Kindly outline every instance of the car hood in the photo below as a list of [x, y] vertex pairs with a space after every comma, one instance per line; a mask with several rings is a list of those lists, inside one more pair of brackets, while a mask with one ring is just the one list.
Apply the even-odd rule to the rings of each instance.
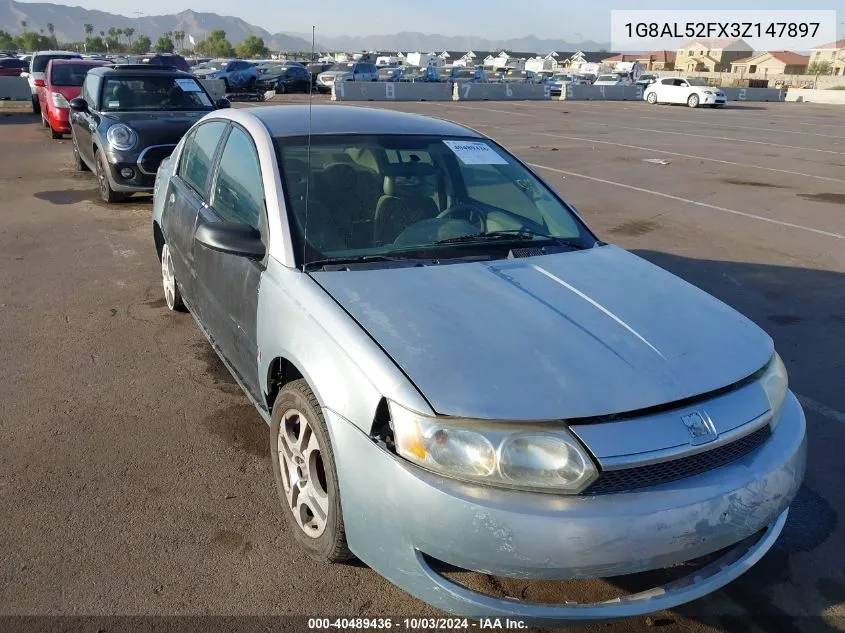
[[768, 335], [738, 312], [679, 278], [613, 245], [583, 251], [516, 259], [403, 268], [312, 273], [315, 280], [354, 318], [400, 367], [439, 414], [487, 419], [529, 420], [570, 419], [634, 411], [710, 392], [744, 379], [766, 364], [774, 350]]
[[198, 77], [205, 77], [213, 74], [225, 72], [221, 70], [207, 69], [203, 69], [199, 70], [196, 70], [191, 73]]
[[138, 134], [140, 147], [158, 144], [176, 144], [188, 129], [209, 111], [182, 111], [178, 112], [164, 111], [156, 111], [154, 112], [121, 112], [104, 114], [104, 119], [112, 123], [124, 123], [129, 126]]

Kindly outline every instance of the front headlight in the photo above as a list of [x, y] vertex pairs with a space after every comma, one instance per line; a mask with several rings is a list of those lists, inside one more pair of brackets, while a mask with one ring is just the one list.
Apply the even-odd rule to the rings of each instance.
[[69, 108], [69, 104], [65, 97], [60, 93], [56, 92], [52, 92], [51, 95], [52, 101], [55, 107], [60, 108]]
[[577, 494], [592, 482], [599, 474], [588, 453], [565, 428], [545, 429], [539, 425], [515, 424], [429, 417], [410, 411], [392, 402], [389, 406], [397, 453], [413, 463], [440, 474], [484, 484], [564, 494]]
[[706, 95], [713, 95], [713, 92], [709, 90], [703, 90], [702, 93]]
[[137, 141], [137, 135], [131, 128], [123, 124], [116, 124], [109, 128], [106, 135], [108, 143], [115, 149], [122, 151], [126, 151], [132, 149]]
[[760, 381], [769, 403], [772, 414], [772, 424], [776, 424], [779, 419], [788, 388], [788, 375], [785, 367], [779, 355], [775, 353], [773, 358], [765, 368], [761, 376]]

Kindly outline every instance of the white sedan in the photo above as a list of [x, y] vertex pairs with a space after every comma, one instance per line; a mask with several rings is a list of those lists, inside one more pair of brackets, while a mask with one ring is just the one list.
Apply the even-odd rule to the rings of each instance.
[[632, 84], [629, 78], [622, 74], [607, 74], [605, 75], [600, 75], [593, 84], [596, 86], [612, 86], [617, 85], [628, 86]]
[[644, 98], [651, 104], [664, 103], [685, 104], [693, 108], [703, 105], [707, 105], [714, 108], [724, 106], [726, 102], [726, 97], [724, 92], [718, 88], [709, 86], [703, 80], [695, 78], [675, 78], [667, 77], [659, 80], [646, 88]]

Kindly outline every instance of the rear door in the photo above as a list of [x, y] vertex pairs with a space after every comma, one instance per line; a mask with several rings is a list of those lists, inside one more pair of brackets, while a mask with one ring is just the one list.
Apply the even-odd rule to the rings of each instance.
[[670, 78], [665, 78], [654, 86], [658, 94], [659, 101], [669, 103], [674, 102], [676, 88], [674, 84], [676, 79]]
[[[203, 323], [214, 342], [242, 384], [257, 402], [262, 402], [258, 376], [257, 341], [257, 308], [259, 280], [265, 268], [264, 262], [211, 250], [197, 243], [194, 248], [195, 255], [197, 300]], [[251, 136], [237, 124], [233, 124], [222, 148], [216, 170], [211, 180], [209, 205], [197, 216], [197, 228], [205, 223], [232, 222], [248, 225], [261, 232], [263, 242], [267, 244], [265, 198], [258, 154]]]
[[218, 148], [229, 124], [222, 120], [212, 120], [194, 127], [186, 138], [175, 173], [168, 184], [162, 217], [162, 230], [171, 252], [174, 269], [183, 297], [198, 319], [203, 321], [196, 295], [196, 281], [194, 233], [198, 215], [207, 207], [208, 192]]

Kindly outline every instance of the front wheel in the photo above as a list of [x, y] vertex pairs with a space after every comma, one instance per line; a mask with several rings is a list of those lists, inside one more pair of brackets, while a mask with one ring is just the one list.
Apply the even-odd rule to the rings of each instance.
[[647, 95], [647, 99], [648, 103], [653, 105], [657, 103], [657, 97], [656, 93], [652, 92]]
[[256, 80], [255, 78], [250, 78], [247, 82], [246, 86], [246, 90], [249, 92], [255, 92]]
[[72, 138], [73, 153], [74, 159], [74, 163], [76, 171], [82, 172], [89, 171], [89, 168], [82, 158], [80, 154], [78, 144], [75, 135], [71, 132]]
[[165, 243], [162, 248], [161, 257], [161, 266], [163, 290], [166, 303], [169, 310], [174, 311], [185, 311], [185, 307], [178, 287], [172, 262], [172, 257], [168, 245]]
[[95, 166], [101, 198], [108, 203], [112, 203], [121, 201], [126, 197], [122, 193], [114, 191], [111, 186], [108, 176], [108, 167], [105, 156], [100, 150], [95, 153]]
[[32, 110], [33, 114], [39, 114], [41, 110], [40, 109], [40, 104], [37, 96], [32, 96]]
[[285, 84], [283, 83], [278, 83], [275, 89], [276, 94], [285, 94], [287, 90]]
[[698, 107], [700, 100], [699, 101], [699, 96], [696, 94], [692, 94], [688, 99], [687, 104], [690, 108], [694, 108]]
[[301, 379], [285, 385], [277, 397], [273, 407], [271, 422], [270, 449], [273, 473], [284, 513], [298, 541], [312, 558], [327, 562], [339, 562], [352, 558], [346, 540], [340, 501], [336, 468], [328, 431], [319, 403], [306, 382]]
[[54, 139], [61, 139], [63, 138], [63, 134], [62, 132], [58, 132], [51, 127], [53, 126], [48, 126], [50, 127], [51, 137]]

